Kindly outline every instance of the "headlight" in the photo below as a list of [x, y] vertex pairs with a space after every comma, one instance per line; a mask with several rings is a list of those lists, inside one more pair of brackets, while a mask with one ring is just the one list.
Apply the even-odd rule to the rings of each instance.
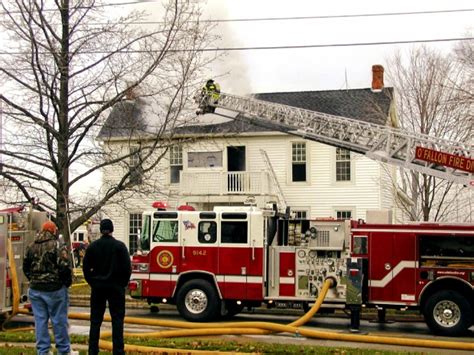
[[149, 270], [149, 264], [147, 263], [133, 263], [132, 266], [132, 271], [135, 272], [148, 272]]

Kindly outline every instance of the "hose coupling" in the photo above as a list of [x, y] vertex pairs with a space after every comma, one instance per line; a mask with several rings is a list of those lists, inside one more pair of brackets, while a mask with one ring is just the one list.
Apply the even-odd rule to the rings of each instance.
[[327, 276], [329, 277], [326, 277], [325, 281], [330, 281], [331, 283], [330, 288], [333, 288], [337, 286], [337, 282], [336, 278], [332, 276]]

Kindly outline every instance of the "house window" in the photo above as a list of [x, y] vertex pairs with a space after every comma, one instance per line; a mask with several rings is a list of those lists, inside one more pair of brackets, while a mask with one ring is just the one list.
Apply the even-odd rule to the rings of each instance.
[[292, 144], [292, 181], [297, 182], [306, 181], [306, 143], [302, 142], [296, 142]]
[[142, 215], [139, 213], [130, 213], [129, 216], [129, 249], [130, 255], [132, 255], [136, 252], [138, 248], [139, 234], [140, 228], [142, 224]]
[[74, 233], [73, 234], [73, 241], [75, 242], [84, 241], [84, 233], [82, 232], [76, 232]]
[[339, 210], [341, 211], [336, 211], [336, 218], [339, 219], [351, 219], [352, 217], [352, 211], [348, 210]]
[[141, 151], [139, 146], [133, 146], [131, 147], [130, 148], [130, 160], [129, 164], [130, 168], [130, 176], [129, 178], [131, 183], [136, 184], [141, 184], [143, 180], [143, 172], [141, 156]]
[[188, 155], [188, 168], [217, 167], [222, 167], [222, 154], [221, 150], [216, 152], [188, 152], [187, 157]]
[[336, 181], [351, 181], [351, 160], [350, 151], [342, 148], [336, 148]]
[[170, 147], [170, 183], [179, 183], [180, 181], [180, 171], [182, 171], [183, 167], [183, 160], [182, 147], [177, 145]]
[[294, 218], [295, 219], [307, 219], [307, 211], [305, 210], [294, 210], [292, 211]]

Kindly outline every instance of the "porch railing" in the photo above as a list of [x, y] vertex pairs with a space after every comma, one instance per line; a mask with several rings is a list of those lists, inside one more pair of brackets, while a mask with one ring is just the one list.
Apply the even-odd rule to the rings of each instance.
[[179, 193], [185, 195], [260, 195], [273, 194], [274, 192], [270, 183], [270, 176], [267, 171], [255, 172], [197, 172], [181, 171], [179, 189]]

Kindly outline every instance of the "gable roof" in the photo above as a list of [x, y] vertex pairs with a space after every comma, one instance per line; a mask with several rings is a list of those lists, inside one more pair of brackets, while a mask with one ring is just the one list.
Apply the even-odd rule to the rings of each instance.
[[351, 118], [363, 121], [382, 125], [386, 125], [393, 94], [393, 88], [386, 88], [381, 92], [375, 93], [370, 89], [361, 89], [341, 90], [319, 91], [292, 92], [276, 93], [268, 93], [254, 94], [255, 98], [266, 101], [288, 105], [333, 115]]
[[[346, 117], [386, 126], [393, 96], [393, 88], [386, 88], [377, 93], [368, 88], [361, 89], [291, 92], [264, 93], [254, 94], [255, 98], [266, 101], [288, 105], [333, 115]], [[147, 132], [146, 118], [144, 117], [146, 102], [140, 98], [133, 101], [125, 101], [114, 106], [99, 134], [98, 138], [123, 137], [128, 136], [132, 133]], [[176, 134], [214, 134], [243, 133], [271, 131], [271, 129], [262, 127], [243, 121], [229, 119], [225, 122], [213, 123], [198, 122], [194, 124], [189, 124], [175, 129]], [[205, 120], [205, 116], [213, 116], [208, 114], [199, 119]]]

